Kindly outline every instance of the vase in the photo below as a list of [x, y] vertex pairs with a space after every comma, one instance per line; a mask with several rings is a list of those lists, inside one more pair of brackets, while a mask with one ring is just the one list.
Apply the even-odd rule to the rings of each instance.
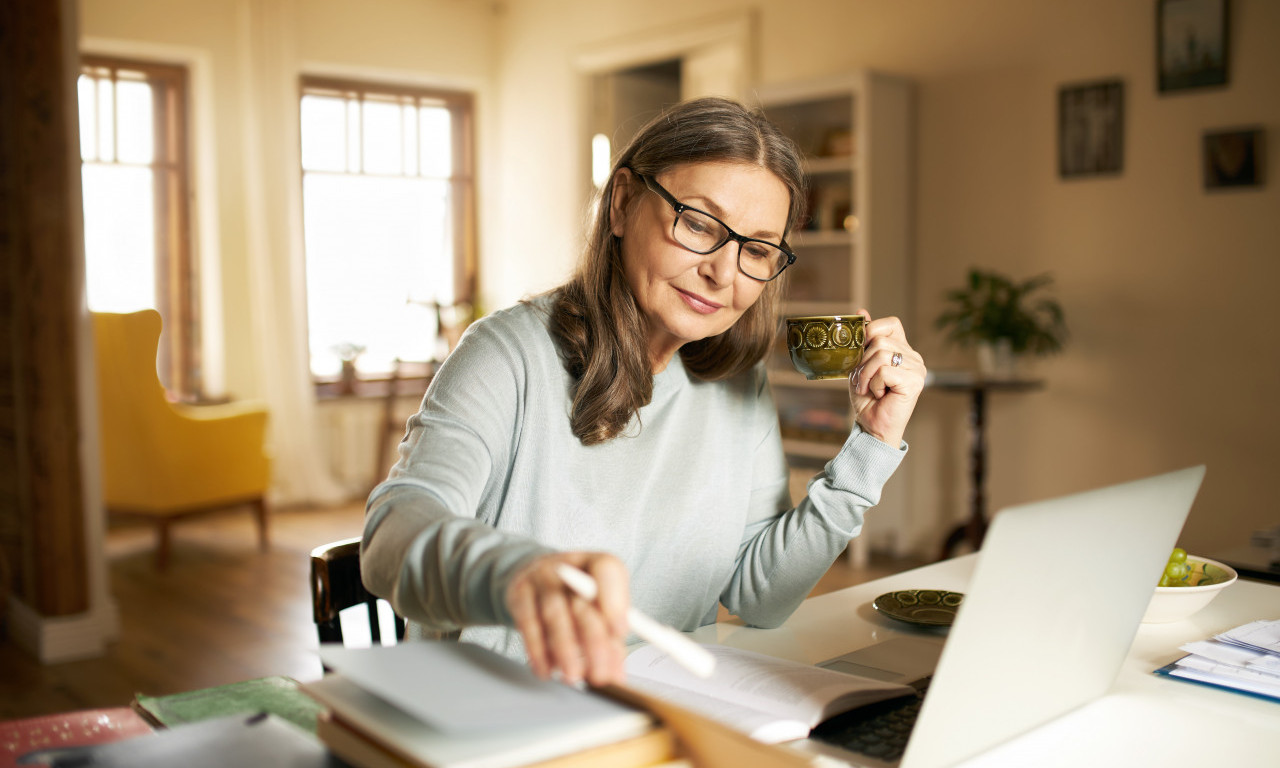
[[977, 349], [978, 371], [981, 376], [990, 379], [1012, 379], [1017, 377], [1018, 371], [1018, 356], [1014, 353], [1009, 339], [997, 339], [993, 341], [979, 342]]
[[339, 389], [340, 395], [351, 395], [355, 393], [356, 383], [358, 377], [354, 360], [342, 360], [340, 378]]

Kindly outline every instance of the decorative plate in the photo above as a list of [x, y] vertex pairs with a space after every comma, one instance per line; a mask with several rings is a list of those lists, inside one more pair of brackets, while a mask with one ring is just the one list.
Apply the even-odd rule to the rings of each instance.
[[918, 625], [935, 626], [948, 626], [953, 623], [956, 613], [964, 598], [962, 593], [939, 590], [916, 590], [912, 589], [892, 592], [881, 595], [873, 601], [873, 607], [882, 614], [898, 620]]

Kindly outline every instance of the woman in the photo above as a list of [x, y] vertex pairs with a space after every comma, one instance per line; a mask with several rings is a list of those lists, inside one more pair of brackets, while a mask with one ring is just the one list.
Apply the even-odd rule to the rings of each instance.
[[[794, 610], [845, 547], [904, 454], [903, 432], [923, 386], [925, 367], [894, 317], [869, 322], [863, 363], [849, 378], [857, 424], [840, 452], [810, 484], [807, 497], [793, 508], [776, 412], [762, 364], [775, 336], [782, 273], [793, 259], [784, 241], [802, 214], [804, 186], [797, 149], [761, 115], [721, 98], [680, 104], [645, 127], [622, 154], [602, 192], [588, 247], [577, 273], [562, 288], [473, 323], [434, 379], [400, 449], [400, 460], [369, 499], [362, 557], [363, 577], [370, 591], [389, 599], [400, 614], [432, 631], [462, 630], [462, 638], [529, 661], [535, 672], [598, 685], [622, 680], [627, 607], [632, 604], [671, 626], [687, 631], [715, 620], [720, 603], [751, 626], [777, 626]], [[589, 572], [600, 585], [600, 598], [590, 603], [570, 594], [554, 571], [562, 561]]]

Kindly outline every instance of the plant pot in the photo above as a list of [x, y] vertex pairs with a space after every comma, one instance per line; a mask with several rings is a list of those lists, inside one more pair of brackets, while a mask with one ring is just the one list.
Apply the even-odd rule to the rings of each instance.
[[341, 365], [339, 392], [343, 395], [351, 395], [355, 393], [357, 378], [357, 373], [354, 360], [342, 360]]
[[978, 342], [977, 349], [978, 372], [982, 377], [990, 379], [1012, 379], [1017, 377], [1019, 370], [1019, 358], [1014, 353], [1009, 339], [998, 339], [991, 342]]

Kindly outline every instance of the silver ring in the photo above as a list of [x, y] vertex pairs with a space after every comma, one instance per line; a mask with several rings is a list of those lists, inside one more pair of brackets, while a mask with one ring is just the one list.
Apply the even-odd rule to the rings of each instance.
[[900, 366], [903, 360], [903, 356], [901, 352], [895, 352], [891, 358], [891, 366], [896, 367]]

